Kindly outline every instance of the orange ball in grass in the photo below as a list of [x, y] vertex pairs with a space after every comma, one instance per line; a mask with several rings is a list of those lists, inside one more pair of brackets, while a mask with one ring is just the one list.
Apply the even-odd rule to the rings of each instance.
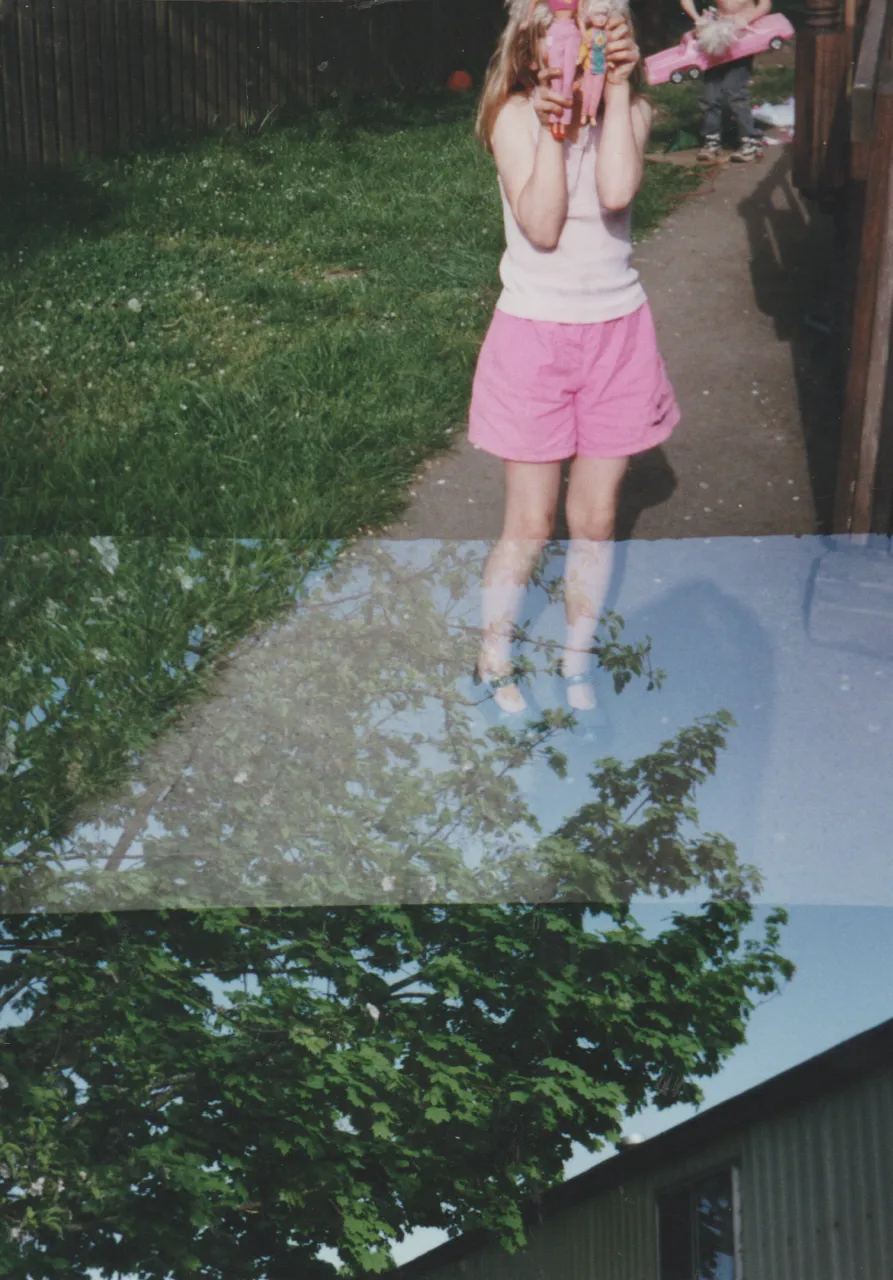
[[454, 71], [449, 77], [447, 83], [447, 87], [451, 92], [458, 93], [462, 93], [470, 91], [473, 86], [472, 78], [466, 71]]

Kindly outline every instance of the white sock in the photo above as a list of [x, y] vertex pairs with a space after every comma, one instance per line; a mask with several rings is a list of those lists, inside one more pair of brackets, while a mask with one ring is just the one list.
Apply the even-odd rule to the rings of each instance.
[[591, 663], [591, 649], [609, 585], [613, 566], [614, 545], [612, 541], [573, 540], [568, 545], [565, 564], [565, 604], [567, 623], [562, 669], [566, 677], [587, 674]]

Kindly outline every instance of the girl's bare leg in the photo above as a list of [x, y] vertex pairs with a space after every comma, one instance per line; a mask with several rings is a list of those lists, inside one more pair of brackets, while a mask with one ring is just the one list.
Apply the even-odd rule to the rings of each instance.
[[[544, 546], [552, 535], [560, 485], [561, 463], [527, 463], [507, 461], [505, 465], [506, 504], [503, 532], [490, 555], [484, 571], [482, 597], [483, 632], [477, 670], [483, 679], [498, 680], [510, 675], [512, 666], [511, 650], [513, 630], [518, 620], [530, 575]], [[502, 710], [509, 712], [524, 711], [526, 704], [517, 684], [508, 684], [494, 691], [494, 698]]]
[[562, 670], [565, 677], [578, 679], [567, 688], [568, 701], [575, 710], [591, 710], [595, 705], [595, 694], [589, 681], [579, 679], [588, 673], [591, 660], [591, 648], [610, 582], [613, 565], [613, 542], [619, 491], [629, 460], [577, 457], [572, 465], [566, 503], [566, 517], [571, 540], [568, 547], [565, 570], [565, 604], [567, 628]]

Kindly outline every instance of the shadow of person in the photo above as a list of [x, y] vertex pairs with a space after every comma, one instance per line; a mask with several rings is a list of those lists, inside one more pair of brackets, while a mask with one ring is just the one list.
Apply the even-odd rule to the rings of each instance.
[[[678, 482], [664, 449], [660, 446], [632, 457], [622, 487], [619, 499], [615, 532], [616, 541], [624, 541], [633, 538], [637, 520], [645, 510], [658, 506], [668, 501], [676, 490]], [[561, 504], [556, 522], [555, 539], [566, 541], [570, 538], [563, 505]], [[563, 478], [565, 489], [569, 472], [570, 462], [564, 466]]]
[[786, 147], [755, 189], [737, 205], [748, 234], [754, 300], [759, 310], [773, 319], [778, 340], [789, 344], [819, 532], [828, 532], [832, 511], [842, 403], [842, 381], [838, 350], [832, 334], [818, 334], [809, 328], [809, 314], [821, 308], [837, 290], [841, 256], [833, 219], [799, 197], [791, 180], [791, 151]]
[[[712, 573], [703, 574], [703, 558], [700, 573], [634, 609], [624, 610], [625, 636], [631, 643], [650, 635], [653, 642], [656, 663], [668, 676], [658, 695], [637, 684], [624, 693], [622, 708], [618, 705], [619, 720], [633, 727], [630, 732], [618, 725], [615, 749], [638, 753], [643, 749], [635, 725], [649, 726], [652, 736], [659, 720], [665, 737], [700, 717], [728, 709], [735, 721], [716, 779], [710, 786], [711, 801], [705, 796], [702, 817], [708, 827], [712, 821], [737, 844], [744, 861], [753, 861], [776, 700], [774, 644], [756, 612], [726, 590]], [[633, 563], [623, 566], [623, 576], [632, 575], [636, 547], [631, 543], [624, 549]]]

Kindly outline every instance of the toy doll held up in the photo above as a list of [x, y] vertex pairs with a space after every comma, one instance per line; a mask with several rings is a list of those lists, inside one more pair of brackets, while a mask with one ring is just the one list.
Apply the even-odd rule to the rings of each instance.
[[[547, 28], [546, 42], [548, 65], [560, 69], [561, 75], [556, 87], [561, 96], [568, 99], [572, 98], [579, 68], [583, 68], [581, 124], [594, 124], [602, 95], [606, 70], [607, 29], [611, 17], [628, 15], [627, 0], [528, 0], [524, 26], [537, 21]], [[556, 139], [565, 139], [572, 115], [572, 108], [566, 108], [560, 119], [553, 124], [552, 131]]]

